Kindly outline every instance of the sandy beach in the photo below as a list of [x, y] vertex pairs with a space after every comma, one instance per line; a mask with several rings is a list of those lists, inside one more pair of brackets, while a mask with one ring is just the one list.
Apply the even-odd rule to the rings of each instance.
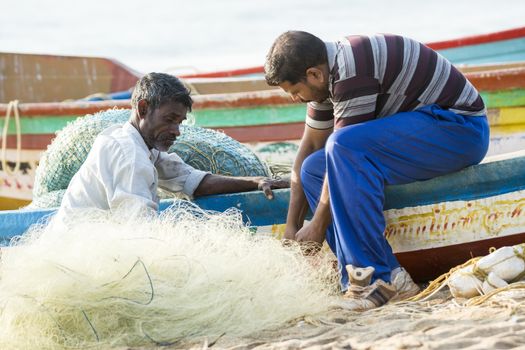
[[205, 348], [234, 349], [394, 349], [525, 349], [525, 289], [518, 289], [499, 294], [479, 306], [464, 306], [465, 300], [453, 300], [446, 289], [430, 300], [423, 302], [403, 302], [364, 312], [352, 312], [336, 309], [313, 318], [296, 320], [283, 329], [260, 332], [244, 338], [231, 338], [226, 335], [218, 339], [203, 339], [198, 342], [173, 344], [170, 349], [186, 348], [199, 349]]

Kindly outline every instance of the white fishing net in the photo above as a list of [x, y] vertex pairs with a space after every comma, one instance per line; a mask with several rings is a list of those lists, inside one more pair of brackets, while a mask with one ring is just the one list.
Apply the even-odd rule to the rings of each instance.
[[302, 255], [298, 246], [283, 247], [281, 242], [270, 237], [254, 236], [242, 222], [240, 213], [233, 209], [224, 213], [206, 212], [182, 200], [159, 216], [130, 216], [130, 208], [110, 214], [98, 210], [78, 212], [79, 219], [66, 232], [45, 226], [34, 228], [8, 248], [4, 248], [0, 265], [0, 349], [47, 349], [84, 348], [92, 346], [157, 346], [200, 337], [241, 336], [258, 330], [278, 327], [291, 319], [324, 311], [333, 306], [333, 296], [338, 289], [337, 275], [329, 262], [317, 257], [315, 265]]

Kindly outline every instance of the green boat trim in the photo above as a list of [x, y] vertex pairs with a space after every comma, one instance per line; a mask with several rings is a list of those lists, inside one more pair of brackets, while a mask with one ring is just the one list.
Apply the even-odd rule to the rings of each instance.
[[525, 106], [525, 89], [511, 89], [513, 90], [508, 90], [488, 92], [481, 91], [480, 93], [488, 109], [489, 108], [495, 108], [514, 107]]
[[[253, 126], [298, 123], [303, 122], [306, 114], [306, 104], [289, 104], [287, 105], [277, 105], [237, 108], [196, 109], [191, 113], [196, 126], [212, 128], [220, 128]], [[498, 112], [498, 109], [510, 109], [514, 110], [513, 114], [523, 115], [523, 117], [508, 123], [498, 119], [498, 123], [507, 124], [525, 123], [525, 89], [515, 89], [510, 91], [482, 92], [481, 94], [492, 113]], [[66, 126], [68, 122], [75, 120], [80, 115], [43, 115], [41, 116], [20, 117], [21, 130], [23, 135], [52, 134]], [[16, 135], [16, 127], [14, 119], [11, 119], [7, 135]], [[0, 129], [4, 126], [5, 119], [1, 118], [0, 123]]]

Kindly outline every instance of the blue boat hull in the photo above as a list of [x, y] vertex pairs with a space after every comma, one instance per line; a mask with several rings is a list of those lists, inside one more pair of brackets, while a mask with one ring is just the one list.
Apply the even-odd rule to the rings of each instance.
[[[391, 186], [386, 189], [385, 214], [387, 218], [387, 229], [385, 233], [399, 260], [414, 276], [416, 280], [428, 280], [473, 256], [487, 254], [489, 248], [525, 242], [525, 170], [525, 153], [521, 152], [519, 156], [469, 167], [462, 171], [426, 181], [397, 186]], [[268, 200], [259, 192], [251, 192], [203, 197], [196, 200], [196, 204], [206, 210], [222, 211], [233, 207], [242, 211], [244, 220], [252, 226], [276, 232], [279, 225], [285, 222], [289, 198], [289, 190], [276, 190], [274, 200]], [[50, 210], [17, 210], [0, 212], [0, 238], [5, 245], [14, 236], [23, 234], [31, 225], [54, 215], [55, 209]], [[173, 200], [162, 200], [160, 207], [161, 212], [173, 204]]]

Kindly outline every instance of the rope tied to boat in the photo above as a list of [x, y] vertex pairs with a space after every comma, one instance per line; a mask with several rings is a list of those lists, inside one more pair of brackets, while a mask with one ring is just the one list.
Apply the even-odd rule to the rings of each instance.
[[[20, 123], [19, 100], [9, 101], [5, 117], [2, 135], [1, 154], [1, 162], [2, 168], [5, 173], [9, 175], [15, 175], [19, 172], [21, 163], [21, 143], [22, 139]], [[15, 165], [13, 171], [11, 171], [7, 163], [6, 153], [7, 149], [7, 139], [11, 115], [12, 113], [14, 115], [16, 131], [16, 160]]]

